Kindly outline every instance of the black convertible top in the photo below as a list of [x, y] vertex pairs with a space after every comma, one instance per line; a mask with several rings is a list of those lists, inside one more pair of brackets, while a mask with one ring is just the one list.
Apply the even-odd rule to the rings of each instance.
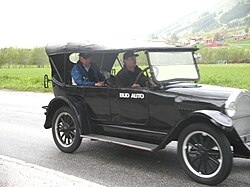
[[85, 43], [69, 43], [62, 45], [47, 45], [45, 49], [48, 56], [67, 53], [79, 53], [83, 52], [100, 53], [118, 53], [128, 51], [130, 50], [135, 51], [140, 51], [144, 50], [153, 51], [195, 51], [199, 49], [195, 47], [184, 47], [168, 46], [164, 44], [146, 42], [142, 43], [131, 43], [127, 44], [111, 45], [105, 45], [88, 42], [83, 42]]

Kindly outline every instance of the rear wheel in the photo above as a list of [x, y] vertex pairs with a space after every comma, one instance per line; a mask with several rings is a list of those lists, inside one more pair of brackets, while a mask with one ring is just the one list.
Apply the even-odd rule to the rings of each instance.
[[82, 138], [81, 140], [79, 129], [77, 125], [77, 123], [76, 114], [68, 107], [61, 107], [56, 111], [52, 120], [52, 132], [55, 143], [60, 150], [67, 153], [71, 153], [78, 149], [81, 143]]
[[185, 128], [182, 132], [179, 137], [178, 144], [178, 153], [180, 160], [182, 166], [186, 173], [194, 180], [200, 183], [211, 185], [215, 185], [223, 181], [229, 174], [231, 170], [232, 166], [232, 153], [229, 142], [225, 135], [218, 129], [208, 124], [202, 123], [195, 123]]

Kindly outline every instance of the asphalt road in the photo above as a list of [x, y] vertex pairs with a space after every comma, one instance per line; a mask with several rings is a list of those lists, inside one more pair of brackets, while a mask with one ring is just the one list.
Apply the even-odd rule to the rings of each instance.
[[[75, 153], [71, 154], [62, 153], [54, 144], [52, 136], [51, 129], [46, 130], [42, 127], [45, 119], [41, 106], [46, 105], [53, 98], [52, 94], [21, 92], [0, 91], [0, 155], [21, 160], [26, 162], [32, 164], [55, 170], [66, 174], [71, 175], [106, 186], [151, 186], [203, 186], [191, 180], [183, 171], [178, 160], [176, 150], [176, 143], [172, 143], [163, 150], [156, 153], [152, 153], [102, 142], [83, 140], [81, 146]], [[232, 171], [227, 179], [218, 186], [250, 186], [250, 180], [249, 176], [250, 170], [250, 160], [236, 158], [234, 162]]]

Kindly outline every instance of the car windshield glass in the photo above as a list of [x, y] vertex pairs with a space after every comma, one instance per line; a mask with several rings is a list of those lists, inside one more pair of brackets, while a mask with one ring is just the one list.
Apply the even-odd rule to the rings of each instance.
[[180, 80], [196, 80], [199, 78], [196, 66], [194, 61], [192, 52], [149, 52], [149, 56], [152, 67], [155, 77], [157, 81], [161, 81]]

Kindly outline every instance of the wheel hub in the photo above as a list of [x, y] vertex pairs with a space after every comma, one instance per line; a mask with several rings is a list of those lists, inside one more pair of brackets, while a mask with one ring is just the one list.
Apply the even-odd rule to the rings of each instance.
[[208, 152], [207, 151], [204, 147], [202, 147], [198, 149], [198, 151], [199, 155], [203, 156], [207, 155]]
[[68, 124], [64, 124], [63, 127], [63, 131], [67, 136], [69, 134], [70, 130], [70, 126]]

